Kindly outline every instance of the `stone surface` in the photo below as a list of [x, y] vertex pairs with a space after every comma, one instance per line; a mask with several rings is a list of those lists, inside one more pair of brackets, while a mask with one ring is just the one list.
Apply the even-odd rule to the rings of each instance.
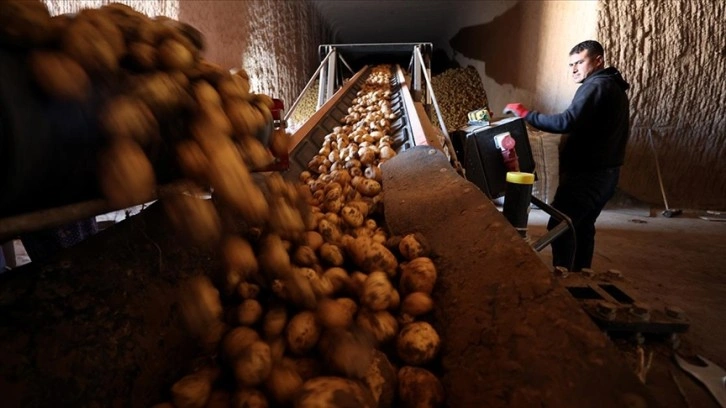
[[726, 74], [726, 30], [723, 25], [726, 15], [726, 3], [708, 0], [661, 2], [603, 2], [599, 14], [598, 33], [609, 54], [609, 61], [623, 71], [633, 86], [630, 92], [631, 102], [632, 134], [620, 185], [625, 191], [638, 198], [653, 203], [661, 203], [654, 158], [647, 134], [652, 129], [669, 205], [673, 207], [722, 209], [726, 207], [726, 166], [723, 159], [726, 154], [726, 88], [722, 79]]
[[328, 35], [325, 26], [314, 8], [304, 1], [281, 1], [265, 0], [243, 1], [208, 1], [184, 0], [180, 3], [179, 19], [196, 27], [204, 33], [209, 45], [204, 57], [227, 68], [242, 67], [249, 73], [252, 92], [263, 93], [283, 99], [288, 109], [302, 90], [319, 63], [317, 48], [319, 44], [325, 43]]

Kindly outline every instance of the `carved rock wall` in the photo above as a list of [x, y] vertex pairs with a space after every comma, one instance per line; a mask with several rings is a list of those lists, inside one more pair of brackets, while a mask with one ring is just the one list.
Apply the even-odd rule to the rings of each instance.
[[726, 17], [726, 3], [708, 0], [683, 0], [662, 2], [636, 2], [604, 1], [600, 4], [598, 23], [599, 36], [609, 54], [606, 60], [624, 72], [631, 85], [631, 136], [620, 186], [623, 190], [639, 199], [653, 203], [661, 203], [654, 157], [647, 133], [651, 129], [670, 207], [713, 209], [726, 209], [726, 98], [726, 28], [722, 25]]
[[301, 91], [318, 64], [317, 46], [327, 42], [328, 32], [319, 15], [309, 3], [302, 1], [249, 0], [243, 1], [210, 1], [180, 0], [179, 19], [195, 26], [205, 34], [209, 46], [204, 57], [227, 68], [242, 67], [249, 73], [252, 91], [283, 99], [288, 108]]

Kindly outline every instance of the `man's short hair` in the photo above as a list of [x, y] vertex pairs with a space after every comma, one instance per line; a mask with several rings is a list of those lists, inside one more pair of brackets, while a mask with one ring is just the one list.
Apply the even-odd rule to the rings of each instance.
[[570, 51], [569, 55], [577, 54], [585, 50], [588, 50], [588, 55], [594, 57], [599, 55], [604, 57], [604, 50], [602, 46], [599, 42], [592, 40], [588, 40], [580, 43], [574, 46]]

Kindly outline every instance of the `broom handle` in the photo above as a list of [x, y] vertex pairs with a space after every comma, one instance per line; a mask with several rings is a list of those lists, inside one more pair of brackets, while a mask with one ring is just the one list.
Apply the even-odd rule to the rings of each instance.
[[655, 160], [656, 166], [657, 175], [665, 207], [666, 210], [669, 210], [669, 206], [667, 200], [663, 183], [661, 175], [659, 163], [658, 156], [655, 146], [654, 141], [652, 134], [652, 129], [648, 129], [648, 135], [649, 139], [653, 152]]

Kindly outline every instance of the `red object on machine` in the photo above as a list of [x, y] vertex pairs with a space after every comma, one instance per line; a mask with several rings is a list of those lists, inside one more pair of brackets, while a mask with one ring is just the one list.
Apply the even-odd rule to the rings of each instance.
[[[286, 125], [284, 118], [284, 103], [281, 99], [273, 98], [273, 106], [270, 110], [273, 118], [272, 129], [272, 133], [281, 132], [285, 133]], [[285, 171], [289, 169], [289, 152], [287, 148], [282, 152], [278, 152], [277, 156], [273, 153], [275, 161], [266, 167], [256, 171]], [[288, 137], [288, 135], [283, 136], [276, 136], [279, 137]], [[272, 137], [277, 137], [273, 135]]]
[[494, 140], [496, 145], [500, 149], [505, 167], [508, 172], [516, 172], [520, 171], [518, 157], [515, 149], [516, 143], [513, 137], [508, 132], [500, 135], [495, 136]]

